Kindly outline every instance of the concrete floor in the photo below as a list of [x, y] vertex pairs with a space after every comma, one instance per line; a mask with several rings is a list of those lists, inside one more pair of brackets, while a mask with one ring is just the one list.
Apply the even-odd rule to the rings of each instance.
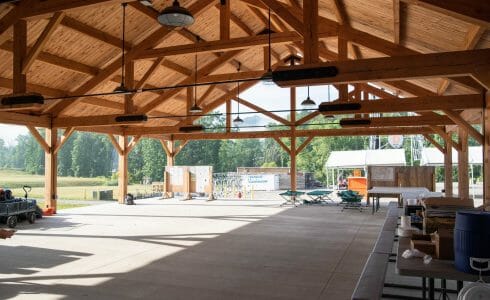
[[57, 216], [44, 218], [33, 225], [21, 223], [15, 236], [11, 240], [0, 241], [0, 294], [2, 299], [259, 299], [349, 299], [386, 215], [383, 210], [373, 216], [369, 211], [348, 210], [341, 212], [338, 206], [283, 208], [278, 200], [223, 200], [208, 202], [201, 200], [186, 201], [149, 199], [138, 201], [136, 206], [127, 206], [110, 203], [61, 211]]

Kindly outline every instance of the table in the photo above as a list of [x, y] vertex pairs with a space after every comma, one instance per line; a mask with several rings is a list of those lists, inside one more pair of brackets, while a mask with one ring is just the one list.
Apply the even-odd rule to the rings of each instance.
[[[454, 262], [450, 260], [441, 260], [433, 258], [430, 264], [426, 265], [422, 262], [424, 261], [420, 258], [406, 259], [402, 257], [402, 253], [407, 249], [410, 249], [410, 238], [404, 237], [399, 237], [399, 241], [397, 253], [396, 269], [398, 274], [406, 276], [412, 276], [425, 278], [429, 278], [429, 299], [433, 300], [435, 296], [434, 281], [436, 278], [441, 279], [441, 286], [445, 289], [445, 280], [456, 280], [458, 283], [458, 292], [462, 285], [462, 281], [476, 281], [479, 279], [478, 275], [474, 275], [458, 271], [454, 266]], [[490, 280], [490, 276], [484, 276], [483, 279], [487, 282]]]
[[368, 190], [367, 199], [368, 205], [371, 197], [373, 200], [372, 214], [373, 213], [379, 210], [379, 200], [381, 197], [398, 198], [398, 203], [401, 208], [402, 205], [402, 199], [417, 199], [421, 197], [425, 197], [427, 195], [434, 196], [443, 194], [431, 192], [425, 187], [383, 187], [375, 186]]

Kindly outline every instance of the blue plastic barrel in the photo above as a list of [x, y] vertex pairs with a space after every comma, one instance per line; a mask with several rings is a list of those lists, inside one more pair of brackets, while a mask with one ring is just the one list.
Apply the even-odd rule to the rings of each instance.
[[[455, 266], [457, 270], [464, 272], [476, 274], [479, 273], [470, 267], [470, 257], [481, 258], [490, 258], [490, 212], [474, 211], [461, 211], [456, 213], [456, 219], [454, 235], [454, 244]], [[485, 275], [489, 275], [490, 271], [481, 273]]]

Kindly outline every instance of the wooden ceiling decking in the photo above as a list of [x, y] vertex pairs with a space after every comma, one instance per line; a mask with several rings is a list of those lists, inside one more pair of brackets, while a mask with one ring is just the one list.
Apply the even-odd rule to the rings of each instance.
[[[156, 15], [172, 1], [153, 0], [153, 10], [136, 1], [94, 0], [85, 1], [71, 0], [24, 0], [9, 4], [0, 4], [0, 95], [12, 94], [13, 90], [42, 93], [46, 98], [111, 92], [121, 83], [121, 35], [122, 11], [120, 3], [128, 1], [126, 33], [126, 84], [133, 88], [162, 87], [193, 83], [194, 55], [198, 53], [198, 79], [255, 78], [267, 69], [267, 36], [259, 35], [267, 26], [267, 13], [270, 6], [272, 13], [272, 64], [276, 67], [283, 65], [287, 56], [300, 54], [307, 60], [321, 63], [347, 59], [354, 60], [481, 49], [490, 49], [490, 4], [486, 1], [446, 1], [442, 4], [431, 0], [414, 1], [410, 0], [313, 0], [297, 1], [259, 0], [229, 0], [225, 1], [209, 0], [180, 1], [181, 5], [191, 10], [196, 18], [195, 23], [187, 28], [167, 28], [156, 22]], [[115, 115], [130, 114], [146, 114], [153, 117], [165, 115], [185, 115], [192, 100], [188, 94], [193, 89], [180, 88], [171, 90], [138, 93], [133, 96], [114, 95], [82, 97], [65, 100], [49, 100], [40, 108], [0, 111], [0, 122], [43, 127], [68, 127], [106, 133], [148, 135], [177, 133], [179, 126], [186, 124], [188, 120], [154, 118], [143, 124], [132, 125], [118, 124], [113, 120]], [[374, 85], [356, 84], [355, 88], [379, 96], [419, 97], [439, 95], [446, 96], [449, 104], [456, 95], [480, 94], [486, 89], [470, 76], [447, 77], [444, 72], [425, 78], [387, 78], [367, 80]], [[236, 94], [236, 84], [198, 87], [198, 102], [207, 112], [233, 99]], [[461, 117], [471, 123], [481, 123], [481, 110], [468, 107]], [[318, 19], [305, 17], [315, 15], [308, 8], [318, 4]], [[23, 23], [26, 27], [26, 48], [22, 47]], [[490, 62], [483, 60], [481, 66], [488, 75]], [[253, 86], [255, 82], [242, 83], [241, 92]], [[240, 74], [236, 74], [238, 62], [242, 65]], [[425, 133], [431, 127], [421, 127], [421, 133]], [[14, 67], [16, 62], [21, 64], [17, 71]], [[26, 85], [22, 83], [25, 71]], [[390, 122], [389, 128], [397, 127]], [[353, 134], [351, 129], [345, 134]]]

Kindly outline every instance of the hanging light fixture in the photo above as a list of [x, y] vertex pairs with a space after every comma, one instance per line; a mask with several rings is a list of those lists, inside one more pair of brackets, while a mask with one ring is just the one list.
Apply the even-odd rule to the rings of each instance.
[[197, 105], [197, 44], [200, 40], [200, 38], [201, 37], [197, 36], [196, 48], [194, 66], [194, 92], [193, 94], [194, 102], [193, 106], [189, 109], [189, 112], [194, 113], [200, 113], [202, 112], [202, 108], [201, 107]]
[[262, 76], [262, 83], [266, 85], [275, 85], [274, 81], [273, 80], [273, 75], [271, 63], [271, 54], [272, 56], [271, 47], [271, 35], [272, 31], [271, 26], [271, 11], [269, 7], [268, 14], [268, 27], [267, 31], [268, 37], [268, 69], [266, 73]]
[[301, 102], [301, 106], [305, 107], [306, 108], [311, 108], [316, 106], [316, 104], [310, 97], [310, 92], [309, 94], [310, 88], [310, 86], [308, 86], [307, 89], [307, 94], [308, 94], [306, 99]]
[[[240, 117], [240, 81], [237, 81], [237, 96], [238, 112], [237, 116], [233, 121], [234, 124], [238, 126], [244, 122]], [[241, 71], [240, 70], [241, 64], [242, 63], [238, 62], [237, 72]]]
[[162, 11], [158, 17], [158, 22], [164, 25], [175, 27], [183, 27], [188, 26], [193, 24], [195, 20], [193, 16], [189, 10], [185, 8], [180, 6], [178, 0], [174, 0], [172, 5], [167, 7]]
[[113, 91], [116, 93], [126, 94], [131, 93], [125, 86], [124, 82], [125, 80], [125, 27], [126, 9], [127, 3], [122, 3], [123, 13], [122, 20], [122, 44], [121, 51], [122, 49], [121, 68], [121, 84]]

